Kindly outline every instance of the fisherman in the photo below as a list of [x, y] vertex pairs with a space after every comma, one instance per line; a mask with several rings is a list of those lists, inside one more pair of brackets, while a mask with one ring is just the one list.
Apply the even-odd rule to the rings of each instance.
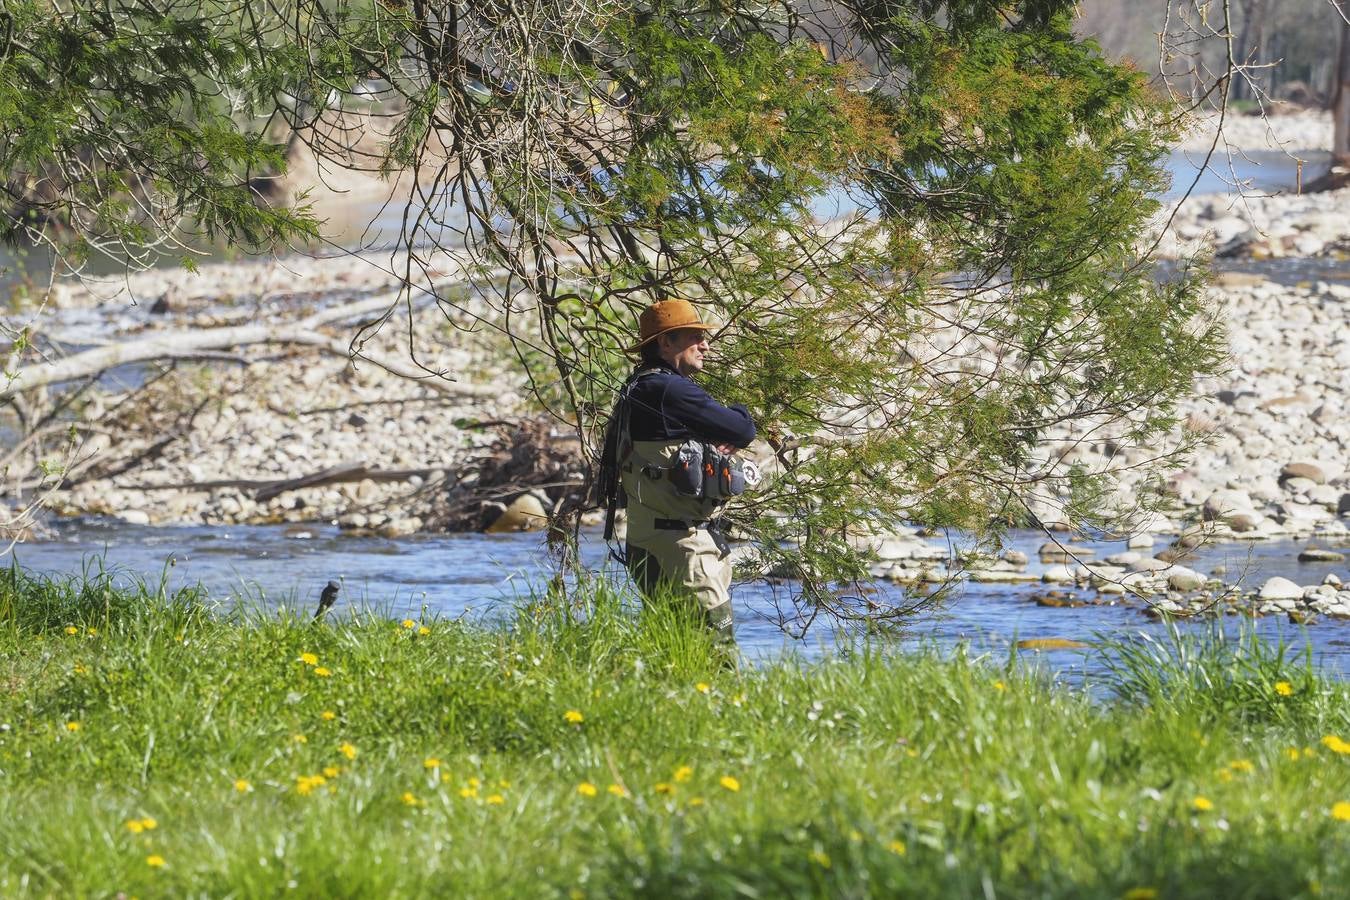
[[607, 434], [600, 481], [600, 496], [604, 499], [609, 472], [610, 513], [606, 539], [611, 538], [614, 507], [627, 505], [627, 531], [624, 561], [644, 596], [650, 598], [660, 585], [693, 598], [706, 625], [724, 642], [734, 641], [730, 588], [732, 571], [727, 544], [714, 517], [728, 498], [743, 490], [741, 462], [732, 454], [755, 439], [755, 426], [743, 404], [721, 405], [691, 378], [703, 368], [710, 326], [702, 321], [695, 307], [684, 299], [667, 299], [652, 304], [639, 316], [639, 343], [628, 349], [642, 358], [623, 387]]

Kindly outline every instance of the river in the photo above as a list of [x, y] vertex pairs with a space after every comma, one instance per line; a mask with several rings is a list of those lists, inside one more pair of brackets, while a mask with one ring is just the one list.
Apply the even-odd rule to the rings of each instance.
[[[199, 584], [220, 603], [312, 610], [326, 581], [340, 578], [344, 589], [335, 611], [372, 610], [393, 620], [424, 615], [487, 622], [501, 621], [543, 583], [550, 569], [540, 535], [420, 535], [397, 540], [348, 536], [329, 525], [140, 527], [112, 520], [54, 520], [55, 538], [14, 548], [19, 565], [36, 572], [66, 577], [90, 567], [110, 569], [123, 584], [139, 578], [155, 586], [164, 578], [170, 588]], [[1002, 658], [1016, 640], [1049, 637], [1089, 640], [1097, 633], [1164, 635], [1165, 627], [1146, 616], [1142, 602], [1106, 602], [1092, 591], [1080, 593], [1089, 604], [1075, 609], [1040, 606], [1034, 598], [1049, 586], [963, 583], [943, 608], [914, 617], [896, 639], [906, 646], [929, 642], [946, 649], [962, 643]], [[738, 644], [751, 660], [790, 652], [814, 659], [837, 648], [837, 635], [822, 623], [800, 640], [788, 638], [780, 627], [775, 595], [791, 591], [791, 585], [738, 584], [734, 592]], [[1202, 549], [1187, 565], [1205, 573], [1223, 565], [1227, 579], [1258, 586], [1267, 578], [1280, 574], [1302, 584], [1319, 583], [1329, 571], [1350, 580], [1344, 563], [1298, 563], [1301, 541], [1219, 543]], [[1321, 620], [1307, 627], [1293, 626], [1281, 617], [1264, 617], [1250, 624], [1263, 635], [1302, 647], [1307, 642], [1325, 669], [1341, 678], [1350, 673], [1350, 621]], [[1097, 665], [1092, 654], [1072, 650], [1040, 652], [1047, 665], [1073, 679]], [[582, 558], [592, 570], [623, 578], [596, 534], [588, 532], [582, 540]], [[1009, 546], [1029, 554], [1031, 573], [1044, 571], [1035, 551], [1047, 539], [1038, 531], [1013, 532]], [[903, 602], [899, 589], [882, 581], [872, 599], [883, 604]], [[1093, 551], [1098, 559], [1125, 548], [1122, 542], [1075, 544]], [[1232, 629], [1249, 620], [1228, 617]]]

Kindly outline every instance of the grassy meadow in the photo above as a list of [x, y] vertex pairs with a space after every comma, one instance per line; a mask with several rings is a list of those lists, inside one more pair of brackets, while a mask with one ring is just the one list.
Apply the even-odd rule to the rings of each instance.
[[585, 585], [567, 602], [536, 601], [500, 627], [358, 615], [316, 624], [290, 614], [213, 612], [195, 593], [115, 588], [105, 574], [56, 582], [0, 571], [0, 849], [0, 896], [477, 897], [1329, 897], [1350, 895], [1350, 690], [1273, 646], [1193, 631], [1167, 646], [1107, 641], [1096, 649], [1111, 665], [1092, 692], [1065, 688], [1017, 660], [851, 649], [821, 663], [787, 659], [760, 667], [728, 668], [697, 629], [662, 613], [632, 616], [603, 585]]

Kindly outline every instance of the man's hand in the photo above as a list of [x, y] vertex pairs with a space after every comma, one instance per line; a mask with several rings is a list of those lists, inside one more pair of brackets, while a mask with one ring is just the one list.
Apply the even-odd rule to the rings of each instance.
[[718, 444], [714, 447], [718, 452], [724, 455], [731, 455], [738, 449], [729, 444]]

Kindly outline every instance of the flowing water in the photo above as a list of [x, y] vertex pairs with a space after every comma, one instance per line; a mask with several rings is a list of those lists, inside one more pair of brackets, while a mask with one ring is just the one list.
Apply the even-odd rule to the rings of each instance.
[[[311, 610], [328, 579], [340, 579], [344, 589], [335, 612], [367, 608], [394, 619], [423, 615], [491, 622], [505, 618], [547, 580], [550, 570], [542, 538], [536, 534], [494, 535], [429, 535], [398, 539], [348, 536], [327, 525], [144, 527], [108, 520], [57, 520], [55, 539], [15, 547], [17, 562], [31, 571], [66, 576], [89, 567], [106, 567], [126, 582], [138, 578], [155, 585], [165, 578], [170, 589], [200, 583], [214, 600]], [[964, 583], [944, 608], [916, 616], [896, 639], [903, 644], [933, 643], [944, 649], [963, 643], [995, 655], [1006, 654], [1014, 640], [1034, 638], [1090, 639], [1097, 633], [1162, 635], [1165, 627], [1146, 616], [1142, 602], [1105, 602], [1091, 591], [1081, 595], [1090, 605], [1074, 608], [1043, 607], [1034, 600], [1047, 586]], [[1222, 543], [1203, 548], [1186, 564], [1204, 573], [1224, 565], [1227, 580], [1256, 586], [1278, 574], [1305, 585], [1319, 583], [1330, 571], [1350, 582], [1346, 563], [1298, 563], [1302, 541]], [[804, 639], [790, 639], [779, 626], [779, 600], [791, 592], [791, 585], [739, 584], [734, 591], [738, 643], [750, 659], [790, 652], [813, 658], [837, 648], [836, 635], [824, 623], [808, 631]], [[1307, 627], [1292, 626], [1281, 617], [1265, 617], [1253, 623], [1261, 634], [1299, 646], [1309, 645], [1327, 671], [1342, 677], [1350, 673], [1350, 622], [1323, 619]], [[1095, 665], [1093, 655], [1069, 650], [1042, 652], [1047, 665], [1073, 679]], [[596, 534], [586, 534], [581, 553], [590, 569], [625, 578]], [[1043, 571], [1035, 553], [1046, 537], [1037, 531], [1014, 532], [1010, 546], [1028, 553], [1031, 573]], [[1094, 552], [1097, 559], [1124, 549], [1123, 543], [1100, 542], [1074, 545]], [[881, 581], [874, 602], [903, 602], [899, 590]], [[1236, 629], [1237, 616], [1226, 620]]]

